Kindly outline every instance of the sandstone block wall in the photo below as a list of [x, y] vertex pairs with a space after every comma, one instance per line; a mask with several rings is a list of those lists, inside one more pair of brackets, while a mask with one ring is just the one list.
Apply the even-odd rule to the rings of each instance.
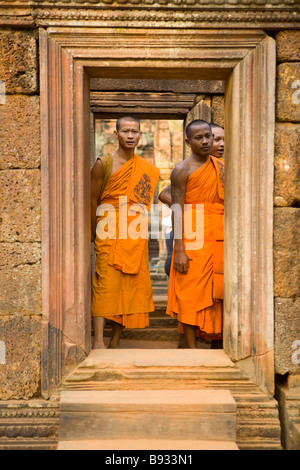
[[276, 372], [280, 374], [290, 373], [295, 374], [300, 374], [300, 366], [296, 363], [293, 346], [294, 341], [300, 340], [300, 218], [300, 61], [300, 31], [281, 31], [276, 34], [277, 62], [276, 113], [275, 148], [274, 210], [274, 284], [275, 306], [275, 362]]
[[5, 96], [0, 105], [0, 222], [0, 276], [1, 280], [0, 303], [0, 342], [1, 346], [0, 369], [0, 399], [28, 399], [40, 395], [41, 327], [42, 304], [41, 297], [41, 198], [40, 175], [40, 124], [38, 78], [38, 50], [36, 32], [29, 30], [15, 30], [2, 28], [0, 32], [0, 79], [5, 85]]

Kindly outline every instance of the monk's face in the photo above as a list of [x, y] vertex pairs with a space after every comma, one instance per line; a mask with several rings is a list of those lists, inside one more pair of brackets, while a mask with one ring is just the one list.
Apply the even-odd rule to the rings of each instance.
[[120, 121], [118, 131], [115, 131], [119, 142], [120, 147], [121, 147], [125, 150], [134, 149], [137, 145], [142, 134], [140, 131], [139, 124], [135, 121], [127, 120], [125, 119]]
[[186, 140], [187, 145], [190, 146], [194, 154], [198, 155], [201, 157], [207, 157], [210, 153], [212, 148], [213, 142], [213, 137], [211, 129], [208, 124], [198, 124], [191, 127], [189, 136]]
[[224, 130], [221, 128], [213, 128], [213, 140], [214, 138], [211, 154], [216, 157], [221, 159], [224, 155]]

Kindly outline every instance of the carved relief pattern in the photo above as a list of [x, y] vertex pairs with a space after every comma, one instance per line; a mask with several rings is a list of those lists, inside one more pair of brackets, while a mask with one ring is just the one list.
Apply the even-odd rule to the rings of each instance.
[[262, 27], [269, 24], [295, 24], [300, 22], [300, 9], [297, 11], [256, 10], [218, 11], [214, 10], [204, 11], [176, 11], [176, 17], [171, 9], [165, 10], [156, 10], [154, 15], [152, 10], [97, 10], [44, 10], [40, 9], [33, 12], [33, 15], [39, 25], [55, 24], [67, 21], [73, 22], [87, 21], [96, 23], [104, 26], [109, 22], [115, 25], [124, 25], [124, 22], [135, 22], [136, 27], [149, 23], [158, 23], [170, 27], [183, 25], [191, 27], [196, 26], [212, 27], [216, 24], [223, 26], [234, 25], [242, 27]]
[[184, 25], [191, 27], [195, 26], [210, 27], [220, 26], [261, 28], [270, 24], [274, 27], [278, 25], [286, 27], [291, 24], [295, 27], [299, 24], [300, 18], [299, 0], [171, 0], [86, 0], [62, 0], [58, 1], [50, 0], [38, 0], [34, 1], [24, 0], [0, 0], [0, 16], [8, 13], [13, 15], [16, 8], [27, 8], [29, 14], [38, 26], [61, 24], [67, 20], [73, 24], [83, 21], [93, 22], [101, 26], [108, 22], [112, 22], [115, 27], [126, 22], [135, 22], [137, 27], [144, 23], [155, 23], [163, 25], [168, 22], [167, 27]]
[[56, 448], [58, 439], [59, 404], [47, 404], [42, 407], [40, 403], [33, 407], [24, 405], [24, 403], [20, 403], [12, 407], [0, 404], [0, 450], [11, 449], [16, 447], [19, 449], [40, 448], [52, 450]]
[[270, 10], [266, 11], [262, 9], [248, 10], [216, 10], [198, 11], [194, 10], [184, 11], [176, 11], [176, 17], [173, 10], [169, 7], [168, 10], [156, 10], [154, 16], [152, 10], [145, 9], [143, 10], [121, 10], [117, 9], [103, 10], [86, 9], [78, 10], [75, 9], [71, 10], [62, 9], [48, 10], [38, 9], [33, 12], [33, 16], [40, 20], [53, 20], [100, 21], [102, 24], [108, 21], [121, 22], [127, 21], [148, 22], [169, 22], [169, 26], [180, 23], [190, 24], [205, 23], [248, 23], [257, 22], [261, 23], [276, 22], [297, 22], [300, 18], [300, 10], [296, 11]]

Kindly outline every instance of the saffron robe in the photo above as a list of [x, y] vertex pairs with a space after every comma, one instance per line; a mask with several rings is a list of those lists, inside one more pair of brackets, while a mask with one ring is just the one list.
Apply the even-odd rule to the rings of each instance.
[[[183, 233], [183, 239], [186, 253], [191, 259], [187, 274], [180, 273], [174, 269], [174, 249], [172, 259], [169, 283], [167, 314], [178, 319], [182, 323], [197, 326], [197, 335], [210, 339], [220, 339], [222, 333], [223, 311], [223, 259], [224, 237], [224, 163], [211, 155], [206, 162], [189, 176], [186, 189], [185, 204], [190, 204], [193, 215], [193, 227], [195, 231], [196, 205], [200, 204], [204, 214], [201, 226], [196, 229], [203, 231], [203, 244], [195, 245], [196, 249], [186, 249], [191, 246], [191, 234]], [[183, 326], [179, 323], [178, 331], [183, 333]]]
[[[143, 328], [149, 325], [149, 312], [154, 311], [152, 291], [148, 261], [148, 242], [147, 233], [148, 221], [145, 215], [137, 213], [129, 214], [132, 208], [141, 209], [141, 204], [149, 211], [154, 191], [159, 177], [159, 170], [141, 157], [136, 155], [110, 176], [101, 197], [100, 205], [97, 210], [97, 226], [95, 244], [96, 261], [93, 281], [92, 304], [92, 316], [99, 316], [113, 320], [128, 328]], [[137, 214], [143, 227], [137, 227], [135, 233], [139, 238], [130, 236], [130, 225], [136, 218]], [[103, 225], [107, 221], [107, 238], [99, 231], [99, 223]], [[115, 224], [111, 223], [109, 232], [109, 220], [115, 220]], [[140, 231], [140, 236], [136, 233]]]

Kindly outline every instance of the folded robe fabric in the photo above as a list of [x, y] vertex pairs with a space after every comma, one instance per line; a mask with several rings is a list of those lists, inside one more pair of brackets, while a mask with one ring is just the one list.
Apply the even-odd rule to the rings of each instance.
[[[197, 229], [203, 232], [203, 238], [201, 246], [193, 245], [192, 241], [185, 231], [183, 236], [186, 254], [192, 259], [189, 265], [189, 269], [187, 274], [180, 273], [174, 269], [174, 250], [172, 260], [169, 283], [167, 314], [177, 318], [179, 322], [197, 326], [200, 331], [198, 335], [211, 339], [221, 338], [223, 315], [223, 263], [224, 233], [224, 163], [211, 155], [207, 162], [189, 176], [186, 189], [185, 204], [190, 206], [196, 220], [196, 212], [202, 208], [203, 214], [203, 221]], [[183, 332], [182, 325], [178, 331]], [[188, 216], [184, 213], [184, 218]], [[196, 234], [196, 225], [194, 229]]]
[[[153, 195], [159, 175], [159, 170], [154, 166], [142, 158], [135, 155], [133, 159], [133, 164], [132, 173], [128, 181], [127, 189], [125, 194], [126, 198], [119, 208], [119, 216], [122, 217], [121, 224], [124, 230], [127, 225], [127, 230], [123, 231], [122, 237], [120, 235], [113, 241], [109, 264], [120, 270], [124, 273], [132, 274], [136, 274], [139, 270], [145, 248], [148, 243], [147, 226], [148, 228], [148, 220], [145, 209], [150, 210], [151, 203]], [[141, 235], [139, 238], [134, 238], [137, 232], [136, 227], [133, 223], [137, 212], [139, 213], [139, 223], [140, 227], [139, 231]], [[133, 231], [129, 230], [133, 224]]]
[[[141, 157], [135, 155], [118, 170], [110, 176], [101, 197], [101, 204], [98, 209], [97, 226], [95, 244], [96, 261], [93, 282], [92, 307], [92, 315], [106, 317], [120, 323], [129, 328], [143, 328], [149, 324], [149, 312], [154, 311], [152, 292], [148, 262], [148, 243], [147, 232], [148, 220], [145, 214], [145, 209], [150, 209], [152, 199], [159, 175], [159, 170]], [[100, 231], [99, 226], [104, 226], [107, 220], [107, 237]], [[133, 224], [136, 229], [131, 237], [130, 228]], [[138, 217], [140, 228], [136, 226], [135, 221]], [[133, 214], [129, 212], [134, 208]]]

